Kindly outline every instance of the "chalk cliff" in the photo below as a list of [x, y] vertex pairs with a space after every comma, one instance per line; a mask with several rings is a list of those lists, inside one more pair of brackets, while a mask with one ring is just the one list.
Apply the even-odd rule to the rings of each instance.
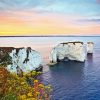
[[[28, 72], [34, 70], [35, 70], [40, 67], [42, 63], [42, 59], [40, 55], [37, 51], [31, 49], [30, 47], [26, 48], [20, 48], [6, 47], [0, 47], [0, 56], [1, 54], [0, 58], [1, 56], [0, 60], [2, 64], [3, 62], [2, 58], [3, 60], [8, 53], [9, 56], [11, 61], [9, 61], [10, 63], [7, 64], [7, 69], [8, 71], [17, 73], [18, 68], [19, 69], [24, 72]], [[10, 59], [6, 59], [8, 60]], [[7, 61], [5, 61], [7, 62], [9, 62]]]
[[59, 60], [64, 60], [62, 59], [67, 58], [69, 60], [73, 60], [83, 62], [85, 61], [85, 55], [84, 46], [83, 42], [68, 42], [64, 43], [61, 43], [57, 45], [57, 46], [52, 49], [50, 56], [50, 62], [54, 63], [58, 61]]

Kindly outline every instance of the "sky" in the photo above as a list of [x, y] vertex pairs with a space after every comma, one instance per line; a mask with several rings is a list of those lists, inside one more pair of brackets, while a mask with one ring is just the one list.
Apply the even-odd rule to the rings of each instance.
[[0, 36], [5, 36], [27, 35], [100, 35], [100, 0], [0, 0]]

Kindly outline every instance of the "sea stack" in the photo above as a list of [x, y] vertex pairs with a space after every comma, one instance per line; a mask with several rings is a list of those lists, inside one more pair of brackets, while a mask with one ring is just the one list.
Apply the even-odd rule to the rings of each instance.
[[87, 54], [92, 54], [93, 52], [94, 43], [92, 42], [87, 42]]
[[51, 53], [50, 56], [50, 62], [54, 63], [58, 61], [64, 60], [66, 58], [69, 60], [79, 61], [80, 62], [84, 62], [85, 60], [85, 53], [84, 48], [83, 44], [84, 46], [83, 42], [78, 42], [80, 41], [76, 42], [70, 42], [62, 43], [58, 44], [55, 48], [53, 48]]
[[[36, 51], [31, 49], [30, 47], [24, 48], [25, 47], [20, 48], [6, 47], [0, 47], [0, 56], [1, 54], [0, 59], [0, 63], [1, 61], [0, 65], [1, 64], [5, 63], [5, 61], [7, 65], [7, 69], [8, 71], [13, 73], [13, 72], [17, 74], [17, 68], [18, 68], [22, 71], [27, 73], [27, 72], [38, 69], [40, 68], [41, 70], [40, 66], [41, 68], [42, 63], [42, 59], [40, 54], [38, 54], [40, 53]], [[8, 62], [10, 63], [7, 63]]]

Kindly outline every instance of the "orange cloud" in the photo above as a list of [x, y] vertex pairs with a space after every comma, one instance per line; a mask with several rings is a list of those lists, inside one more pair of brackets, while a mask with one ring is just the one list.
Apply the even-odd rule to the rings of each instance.
[[62, 14], [61, 16], [61, 14], [49, 13], [49, 14], [47, 13], [43, 14], [32, 12], [12, 12], [14, 13], [10, 12], [12, 13], [5, 16], [1, 16], [0, 19], [0, 35], [86, 35], [91, 34], [92, 36], [92, 33], [99, 34], [100, 34], [99, 28], [100, 30], [100, 25], [97, 23], [84, 23], [78, 24], [80, 23], [75, 22], [76, 20], [82, 18], [79, 16], [70, 16]]

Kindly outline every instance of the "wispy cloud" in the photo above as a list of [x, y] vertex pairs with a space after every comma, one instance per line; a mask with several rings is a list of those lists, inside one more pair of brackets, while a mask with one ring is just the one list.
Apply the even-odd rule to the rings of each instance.
[[49, 12], [53, 13], [51, 12], [62, 13], [74, 14], [89, 15], [100, 15], [100, 6], [96, 0], [90, 0], [92, 1], [88, 0], [0, 0], [0, 10], [6, 10], [4, 11], [13, 10], [34, 10], [38, 12]]
[[83, 22], [89, 22], [96, 23], [100, 23], [100, 18], [96, 19], [98, 18], [95, 18], [91, 19], [83, 19], [78, 21]]

